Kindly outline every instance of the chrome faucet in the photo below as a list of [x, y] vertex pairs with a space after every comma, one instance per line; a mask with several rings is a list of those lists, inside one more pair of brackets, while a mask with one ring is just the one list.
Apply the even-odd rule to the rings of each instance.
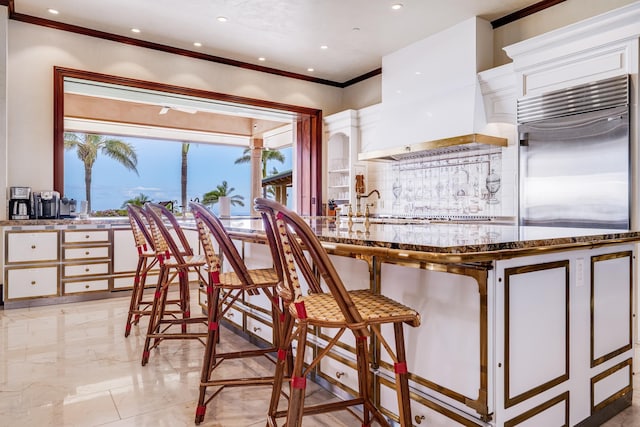
[[[365, 195], [364, 193], [357, 193], [356, 196], [357, 201], [356, 206], [356, 212], [355, 216], [358, 217], [363, 216], [363, 214], [361, 210], [361, 199], [370, 197], [374, 192], [377, 196], [379, 201], [380, 197], [380, 195], [379, 190], [375, 189]], [[370, 205], [366, 205], [365, 214], [365, 216], [369, 217], [368, 212], [369, 212], [368, 207]], [[371, 206], [373, 206], [372, 203]]]

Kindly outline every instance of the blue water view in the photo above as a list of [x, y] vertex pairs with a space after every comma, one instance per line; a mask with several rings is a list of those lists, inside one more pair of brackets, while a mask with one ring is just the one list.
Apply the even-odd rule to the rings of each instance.
[[[138, 173], [126, 169], [123, 165], [103, 154], [99, 153], [92, 170], [92, 183], [91, 187], [92, 211], [120, 209], [124, 202], [143, 194], [154, 202], [173, 201], [178, 211], [181, 197], [181, 142], [133, 137], [113, 137], [134, 146], [138, 161], [137, 167]], [[244, 197], [244, 206], [231, 206], [231, 215], [248, 215], [250, 211], [250, 163], [235, 164], [235, 160], [243, 156], [244, 147], [195, 143], [190, 143], [188, 154], [187, 193], [187, 200], [202, 199], [204, 194], [214, 189], [224, 181], [228, 181], [228, 187], [235, 190], [228, 195], [240, 195]], [[64, 163], [64, 196], [80, 201], [85, 200], [84, 163], [78, 159], [75, 149], [65, 150]], [[292, 148], [286, 148], [281, 150], [285, 157], [285, 162], [269, 161], [266, 168], [270, 173], [274, 167], [279, 171], [292, 170]], [[218, 211], [215, 204], [213, 210]]]

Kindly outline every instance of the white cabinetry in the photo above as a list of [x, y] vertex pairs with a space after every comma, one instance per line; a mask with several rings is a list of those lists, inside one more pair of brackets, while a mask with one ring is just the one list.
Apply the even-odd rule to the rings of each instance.
[[348, 110], [331, 115], [324, 118], [325, 130], [325, 139], [327, 160], [326, 179], [326, 200], [333, 199], [338, 204], [355, 204], [355, 176], [366, 172], [365, 166], [357, 163], [357, 156], [359, 149], [359, 135], [357, 115], [357, 110]]
[[636, 2], [629, 5], [503, 48], [513, 60], [513, 66], [517, 76], [518, 96], [529, 96], [625, 74], [638, 75], [638, 38], [640, 34], [640, 3]]
[[62, 231], [62, 260], [61, 270], [63, 287], [61, 292], [66, 295], [98, 291], [108, 291], [110, 282], [111, 248], [110, 231], [106, 229], [81, 228], [83, 229], [66, 229]]
[[43, 262], [58, 260], [58, 233], [55, 231], [35, 232], [26, 233], [16, 232], [7, 232], [7, 264], [16, 263]]
[[516, 124], [516, 119], [517, 92], [516, 90], [516, 76], [513, 68], [513, 64], [505, 64], [505, 65], [478, 73], [478, 77], [483, 97], [484, 107], [487, 123], [507, 123]]
[[35, 230], [27, 232], [7, 230], [5, 234], [5, 250], [6, 258], [5, 262], [4, 287], [5, 291], [4, 299], [8, 301], [29, 298], [56, 296], [58, 292], [58, 267], [57, 263], [59, 254], [58, 231], [52, 230]]
[[96, 291], [109, 292], [111, 276], [111, 240], [109, 226], [101, 225], [28, 225], [3, 228], [5, 250], [4, 281], [4, 291], [5, 307], [20, 306], [26, 303], [31, 304], [30, 300], [41, 300], [35, 304], [40, 304], [46, 301], [43, 297], [50, 298], [50, 302], [56, 301], [52, 298]]
[[[131, 229], [126, 227], [120, 228], [112, 228], [113, 244], [112, 266], [113, 282], [113, 289], [117, 290], [132, 289], [138, 261], [138, 254]], [[157, 263], [147, 275], [145, 282], [146, 287], [155, 286], [158, 279], [159, 266]]]
[[57, 295], [58, 291], [58, 270], [57, 266], [50, 266], [46, 267], [7, 268], [5, 277], [6, 291], [6, 299], [9, 300], [27, 298], [53, 296]]

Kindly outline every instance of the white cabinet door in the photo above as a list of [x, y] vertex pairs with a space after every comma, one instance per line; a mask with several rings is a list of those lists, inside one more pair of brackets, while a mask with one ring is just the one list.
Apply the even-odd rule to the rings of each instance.
[[7, 300], [33, 297], [54, 296], [58, 294], [58, 269], [55, 265], [49, 267], [27, 268], [12, 268], [6, 270]]
[[7, 263], [37, 262], [50, 261], [56, 261], [58, 257], [58, 232], [54, 231], [36, 232], [7, 232]]
[[136, 270], [138, 259], [138, 255], [131, 229], [113, 229], [113, 274], [124, 273], [132, 273]]

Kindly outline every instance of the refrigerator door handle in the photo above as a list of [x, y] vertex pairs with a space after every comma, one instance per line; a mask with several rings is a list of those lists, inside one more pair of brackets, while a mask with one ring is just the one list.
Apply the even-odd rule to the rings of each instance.
[[528, 146], [529, 139], [529, 135], [528, 132], [520, 132], [519, 135], [519, 145], [522, 146]]

